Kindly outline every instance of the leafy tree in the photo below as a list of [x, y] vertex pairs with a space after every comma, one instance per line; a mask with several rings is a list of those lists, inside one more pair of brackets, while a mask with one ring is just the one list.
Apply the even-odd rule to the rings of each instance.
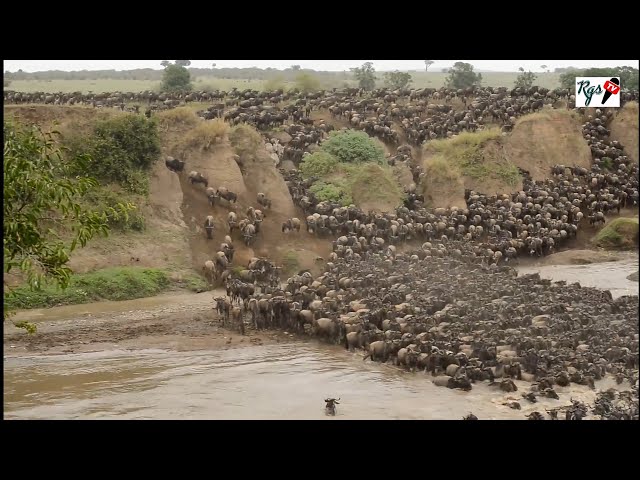
[[368, 91], [374, 90], [376, 81], [375, 70], [372, 62], [366, 62], [360, 67], [352, 68], [351, 70], [354, 76], [358, 82], [361, 89]]
[[548, 73], [549, 73], [549, 70], [547, 65], [541, 65], [540, 68], [544, 70]]
[[482, 74], [474, 72], [474, 67], [470, 64], [462, 62], [456, 62], [453, 67], [454, 68], [449, 69], [449, 75], [447, 78], [447, 85], [451, 88], [462, 89], [481, 84], [482, 79]]
[[363, 131], [348, 130], [347, 131], [331, 132], [330, 137], [321, 145], [321, 150], [335, 157], [341, 162], [350, 163], [375, 162], [381, 164], [385, 164], [384, 150], [382, 146], [376, 142]]
[[561, 88], [570, 90], [575, 93], [575, 78], [578, 76], [584, 76], [582, 70], [574, 69], [568, 69], [560, 75], [559, 80]]
[[534, 73], [530, 71], [526, 72], [524, 70], [521, 66], [518, 70], [521, 72], [518, 76], [515, 82], [515, 87], [518, 88], [518, 87], [527, 89], [532, 87], [534, 82], [537, 77]]
[[624, 89], [635, 90], [639, 90], [639, 69], [628, 66], [624, 66], [622, 67], [618, 67], [619, 75], [621, 80], [621, 84]]
[[166, 68], [169, 64], [170, 66], [170, 62], [168, 60], [164, 60], [161, 62], [161, 66], [165, 67]]
[[212, 63], [212, 68], [214, 68], [215, 69], [217, 64], [216, 63]]
[[184, 65], [179, 65], [178, 62], [185, 62], [177, 60], [175, 64], [167, 64], [164, 70], [161, 87], [161, 91], [190, 91], [192, 88], [190, 72], [186, 69]]
[[187, 67], [191, 65], [191, 61], [189, 60], [175, 60], [175, 65], [181, 66], [183, 67]]
[[591, 68], [585, 70], [583, 76], [617, 77], [620, 77], [621, 86], [625, 89], [638, 89], [638, 69], [628, 66], [622, 66], [624, 67], [602, 68]]
[[424, 60], [425, 64], [425, 71], [428, 71], [429, 67], [436, 62], [432, 60]]
[[301, 70], [301, 66], [299, 65], [293, 65], [289, 68], [291, 68], [291, 70], [295, 71], [299, 71]]
[[320, 83], [317, 77], [305, 72], [302, 72], [296, 76], [296, 86], [299, 90], [304, 92], [315, 91], [320, 89]]
[[562, 88], [568, 88], [575, 92], [575, 77], [581, 76], [620, 77], [622, 87], [625, 89], [638, 89], [638, 69], [630, 66], [623, 66], [621, 67], [599, 68], [591, 68], [583, 70], [574, 69], [568, 70], [560, 76], [560, 81]]
[[407, 72], [401, 72], [397, 70], [393, 72], [387, 72], [384, 74], [385, 84], [394, 89], [399, 89], [407, 87], [412, 81], [411, 75]]
[[[90, 159], [86, 156], [77, 156], [71, 159], [64, 159], [61, 151], [54, 141], [55, 132], [45, 134], [36, 126], [21, 129], [4, 122], [3, 190], [4, 200], [3, 243], [4, 247], [4, 273], [11, 275], [19, 271], [24, 274], [31, 289], [40, 290], [45, 282], [52, 281], [64, 290], [69, 284], [71, 270], [68, 266], [71, 252], [79, 245], [83, 246], [96, 235], [107, 235], [109, 231], [108, 223], [109, 217], [125, 216], [133, 206], [120, 204], [101, 213], [84, 206], [81, 199], [99, 184], [89, 175], [77, 174], [78, 165], [85, 165]], [[16, 293], [5, 280], [5, 319], [8, 315], [7, 302]], [[15, 325], [32, 333], [36, 330], [35, 325], [24, 321]]]

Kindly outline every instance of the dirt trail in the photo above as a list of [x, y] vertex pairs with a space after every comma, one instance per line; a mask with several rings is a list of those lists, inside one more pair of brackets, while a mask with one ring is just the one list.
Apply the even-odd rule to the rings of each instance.
[[[297, 217], [304, 221], [303, 213], [295, 207], [284, 180], [264, 148], [259, 148], [253, 161], [245, 165], [245, 175], [233, 158], [234, 150], [227, 141], [208, 150], [188, 150], [185, 158], [187, 165], [180, 175], [165, 170], [179, 180], [168, 185], [163, 183], [154, 197], [162, 197], [161, 202], [165, 202], [167, 195], [162, 189], [173, 192], [173, 210], [181, 196], [181, 215], [188, 228], [188, 236], [193, 268], [200, 271], [205, 261], [213, 258], [225, 236], [229, 234], [228, 213], [234, 211], [240, 220], [246, 218], [248, 208], [261, 209], [265, 215], [260, 231], [251, 247], [245, 247], [240, 231], [236, 230], [231, 234], [236, 251], [232, 265], [245, 266], [253, 256], [267, 257], [280, 266], [285, 256], [295, 256], [298, 268], [308, 268], [318, 272], [322, 263], [314, 261], [320, 256], [326, 258], [330, 252], [328, 242], [319, 240], [305, 231], [283, 234], [280, 227], [287, 218]], [[188, 179], [188, 173], [192, 170], [200, 172], [208, 178], [210, 186], [216, 189], [223, 186], [238, 195], [237, 203], [231, 203], [219, 198], [213, 208], [209, 205], [203, 184], [192, 185]], [[203, 226], [204, 220], [209, 215], [214, 215], [215, 227], [213, 240], [208, 240]], [[261, 208], [257, 202], [257, 195], [261, 191], [272, 201], [272, 209]], [[167, 148], [166, 155], [174, 153], [173, 148]]]

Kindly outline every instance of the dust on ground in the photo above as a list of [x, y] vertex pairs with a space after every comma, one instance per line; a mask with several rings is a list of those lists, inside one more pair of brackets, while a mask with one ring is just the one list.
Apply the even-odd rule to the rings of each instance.
[[[252, 345], [264, 345], [290, 341], [299, 337], [287, 332], [263, 331], [257, 332], [247, 327], [244, 337], [236, 330], [223, 328], [215, 311], [213, 297], [225, 293], [220, 290], [198, 294], [165, 295], [151, 298], [116, 302], [107, 302], [40, 309], [19, 312], [10, 320], [4, 321], [4, 348], [5, 356], [94, 352], [116, 348], [134, 350], [157, 348], [180, 351], [226, 349]], [[33, 321], [38, 327], [37, 333], [31, 335], [13, 326], [13, 321]]]

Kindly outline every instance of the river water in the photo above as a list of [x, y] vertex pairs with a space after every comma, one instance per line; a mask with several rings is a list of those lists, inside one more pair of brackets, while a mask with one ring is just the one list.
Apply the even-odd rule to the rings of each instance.
[[639, 282], [630, 280], [626, 277], [639, 270], [639, 258], [637, 253], [630, 253], [626, 255], [620, 255], [623, 259], [614, 261], [584, 265], [566, 265], [532, 266], [517, 268], [520, 275], [538, 272], [542, 278], [547, 278], [557, 281], [563, 280], [569, 283], [579, 282], [582, 287], [592, 287], [611, 290], [613, 298], [625, 295], [639, 295]]
[[[541, 399], [534, 405], [521, 398], [521, 393], [528, 390], [528, 383], [516, 381], [519, 391], [507, 394], [485, 384], [476, 384], [470, 393], [435, 386], [429, 374], [405, 372], [390, 366], [363, 360], [361, 354], [348, 352], [341, 348], [309, 342], [247, 347], [226, 350], [181, 352], [158, 350], [123, 351], [119, 350], [90, 353], [4, 358], [4, 419], [459, 419], [471, 412], [481, 419], [524, 419], [528, 412], [570, 404], [570, 397], [592, 403], [596, 393], [582, 386], [556, 387], [561, 400]], [[613, 295], [638, 294], [638, 284], [625, 278], [638, 269], [637, 257], [628, 261], [576, 266], [522, 268], [521, 273], [539, 272], [544, 277], [610, 289]], [[328, 397], [341, 398], [337, 417], [325, 417], [323, 400]], [[513, 410], [501, 404], [508, 398], [519, 400], [523, 410]], [[605, 379], [596, 383], [597, 390], [616, 386], [613, 380]]]

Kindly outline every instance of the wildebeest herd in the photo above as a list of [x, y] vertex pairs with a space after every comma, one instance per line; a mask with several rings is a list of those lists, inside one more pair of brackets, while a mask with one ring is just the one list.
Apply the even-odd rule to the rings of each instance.
[[[5, 93], [5, 103], [84, 103], [125, 108], [124, 103], [148, 101], [148, 110], [171, 108], [188, 101], [217, 101], [199, 114], [205, 119], [222, 118], [232, 123], [250, 123], [260, 130], [280, 158], [298, 165], [306, 153], [334, 128], [329, 121], [313, 122], [311, 112], [320, 110], [397, 148], [389, 163], [403, 162], [411, 169], [415, 183], [407, 188], [405, 202], [392, 213], [364, 212], [356, 207], [318, 201], [309, 189], [314, 179], [303, 179], [297, 170], [282, 171], [295, 204], [303, 210], [306, 231], [332, 240], [333, 249], [323, 274], [314, 279], [310, 272], [301, 272], [280, 285], [279, 268], [266, 259], [253, 258], [244, 269], [231, 270], [234, 250], [231, 234], [238, 228], [247, 246], [254, 241], [271, 201], [263, 192], [241, 220], [233, 210], [228, 213], [228, 232], [213, 260], [207, 261], [202, 269], [211, 283], [221, 281], [228, 294], [215, 300], [219, 315], [244, 333], [246, 316], [255, 329], [280, 328], [365, 351], [365, 358], [431, 374], [438, 385], [466, 390], [483, 381], [509, 395], [519, 390], [513, 379], [532, 381], [528, 390], [504, 399], [507, 406], [519, 410], [521, 401], [536, 403], [539, 397], [558, 399], [571, 382], [591, 387], [607, 373], [629, 389], [600, 391], [593, 407], [577, 402], [544, 411], [549, 418], [580, 419], [590, 413], [608, 419], [638, 419], [638, 296], [612, 298], [610, 292], [544, 280], [535, 275], [519, 277], [508, 264], [520, 255], [546, 255], [576, 236], [584, 222], [599, 226], [607, 221], [607, 215], [638, 204], [638, 165], [625, 155], [621, 143], [609, 139], [612, 109], [597, 110], [585, 118], [582, 132], [594, 155], [591, 169], [556, 164], [545, 181], [534, 181], [523, 171], [523, 191], [499, 196], [466, 191], [464, 208], [427, 209], [417, 187], [425, 173], [413, 162], [411, 146], [497, 123], [508, 133], [519, 116], [571, 98], [568, 91], [561, 90], [477, 87], [464, 90], [436, 89], [377, 90], [367, 95], [357, 88], [309, 93], [242, 91], [163, 95], [152, 94], [56, 95]], [[237, 201], [237, 195], [221, 185], [215, 190], [201, 173], [191, 171], [187, 177], [193, 185], [202, 183], [209, 203]], [[281, 224], [283, 235], [300, 231], [302, 221], [291, 217]], [[281, 125], [292, 138], [283, 146], [273, 138], [270, 129]], [[183, 172], [186, 162], [168, 157], [165, 165], [174, 172]], [[203, 219], [207, 238], [215, 238], [213, 216]], [[638, 99], [638, 92], [623, 92], [622, 103]], [[542, 420], [546, 415], [536, 410], [527, 417]], [[445, 104], [455, 99], [462, 105], [457, 110]]]

